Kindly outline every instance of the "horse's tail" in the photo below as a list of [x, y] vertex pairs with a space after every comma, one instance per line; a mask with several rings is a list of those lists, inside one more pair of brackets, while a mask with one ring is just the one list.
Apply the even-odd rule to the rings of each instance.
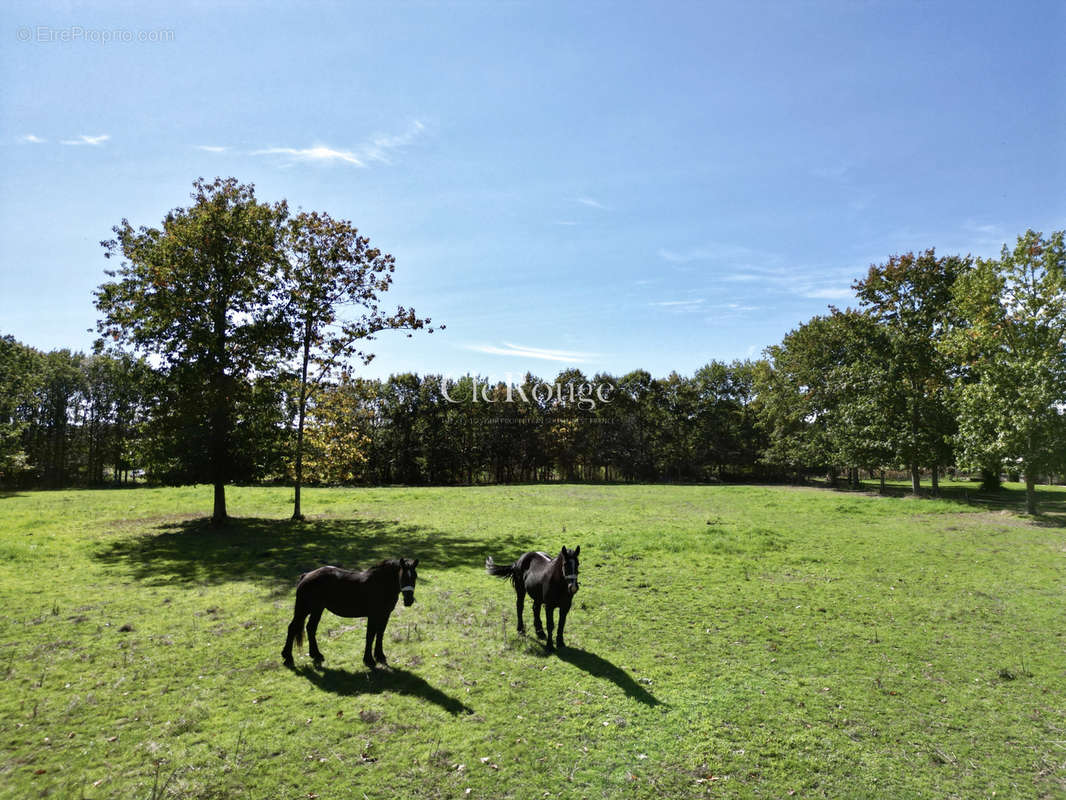
[[[300, 623], [294, 635], [294, 641], [297, 648], [302, 648], [304, 639], [303, 622], [302, 618], [296, 617], [294, 614], [294, 620], [299, 619]], [[305, 577], [309, 573], [302, 573], [298, 576], [297, 583], [297, 591], [296, 608], [299, 609], [300, 605], [300, 585]]]
[[508, 578], [517, 589], [521, 574], [519, 567], [519, 562], [505, 566], [496, 564], [490, 556], [486, 560], [486, 571], [491, 575], [502, 578]]

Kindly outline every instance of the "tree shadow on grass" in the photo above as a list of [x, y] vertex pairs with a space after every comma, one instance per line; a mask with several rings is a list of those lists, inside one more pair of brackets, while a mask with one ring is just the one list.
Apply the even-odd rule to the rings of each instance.
[[555, 652], [559, 659], [580, 669], [597, 678], [611, 681], [629, 697], [649, 706], [664, 705], [660, 701], [622, 669], [600, 656], [582, 649], [567, 646]]
[[204, 585], [251, 579], [269, 584], [279, 593], [291, 591], [299, 575], [328, 563], [350, 569], [364, 569], [383, 559], [398, 557], [419, 558], [422, 574], [438, 569], [451, 569], [465, 566], [481, 570], [486, 554], [521, 547], [513, 537], [469, 538], [430, 528], [383, 520], [316, 519], [300, 523], [276, 519], [252, 518], [233, 519], [226, 527], [214, 527], [206, 517], [189, 520], [166, 521], [147, 532], [114, 540], [93, 554], [101, 563], [131, 574], [135, 580], [157, 585], [191, 584]]
[[1051, 528], [1066, 528], [1066, 507], [1063, 510], [1041, 509], [1041, 513], [1031, 519], [1034, 524], [1040, 527]]
[[415, 697], [437, 705], [452, 715], [475, 713], [473, 709], [433, 686], [417, 675], [402, 669], [388, 668], [357, 672], [322, 667], [316, 668], [302, 666], [293, 669], [294, 673], [306, 678], [322, 690], [341, 696], [359, 696], [390, 692]]

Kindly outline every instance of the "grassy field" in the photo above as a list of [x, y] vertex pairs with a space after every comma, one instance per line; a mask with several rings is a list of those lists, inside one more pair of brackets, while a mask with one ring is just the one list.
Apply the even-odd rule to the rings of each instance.
[[[1050, 513], [1036, 521], [949, 500], [919, 500], [795, 487], [558, 486], [305, 491], [306, 524], [288, 523], [290, 489], [231, 488], [230, 513], [242, 518], [221, 533], [205, 524], [210, 488], [48, 492], [0, 496], [0, 725], [0, 798], [687, 798], [691, 797], [974, 798], [1066, 797], [1066, 490], [1043, 492]], [[371, 673], [361, 665], [364, 622], [325, 615], [318, 635], [326, 664], [316, 670], [303, 651], [290, 671], [279, 658], [298, 574], [324, 562], [359, 567], [398, 554], [421, 558], [416, 606], [396, 609], [384, 641], [392, 668]], [[538, 641], [515, 634], [513, 589], [483, 572], [485, 556], [507, 563], [527, 549], [557, 550], [581, 544], [581, 587], [567, 625], [568, 648], [550, 657]]]

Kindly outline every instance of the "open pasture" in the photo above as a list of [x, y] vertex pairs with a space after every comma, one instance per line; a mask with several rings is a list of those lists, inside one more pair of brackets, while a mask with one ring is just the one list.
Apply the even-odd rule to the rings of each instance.
[[[558, 485], [469, 488], [305, 489], [305, 524], [288, 522], [290, 489], [231, 488], [232, 526], [220, 532], [206, 524], [210, 487], [24, 493], [0, 497], [0, 742], [0, 796], [15, 798], [311, 798], [1066, 797], [1066, 492], [1047, 490], [1050, 514], [1036, 521], [957, 503], [783, 487]], [[298, 575], [324, 563], [360, 568], [395, 555], [420, 558], [415, 606], [396, 608], [384, 638], [392, 668], [370, 672], [361, 662], [366, 621], [324, 615], [318, 634], [327, 661], [317, 670], [303, 650], [290, 671], [280, 660]], [[484, 571], [485, 557], [507, 564], [529, 548], [554, 552], [581, 545], [581, 584], [566, 627], [568, 647], [550, 656], [538, 640], [515, 633], [513, 589]]]

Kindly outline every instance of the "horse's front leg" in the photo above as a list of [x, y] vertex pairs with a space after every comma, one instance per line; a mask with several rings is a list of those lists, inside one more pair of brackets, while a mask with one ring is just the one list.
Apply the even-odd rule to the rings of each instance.
[[546, 641], [546, 646], [549, 651], [554, 649], [553, 641], [554, 619], [555, 607], [547, 603], [546, 608], [547, 634]]
[[322, 607], [312, 611], [307, 623], [307, 631], [309, 642], [309, 652], [311, 659], [317, 663], [323, 662], [324, 658], [318, 648], [316, 635], [319, 622], [323, 612]]
[[374, 652], [374, 660], [379, 664], [387, 665], [387, 661], [383, 649], [383, 637], [389, 618], [387, 615], [380, 622], [376, 634], [376, 640]]
[[371, 617], [367, 617], [367, 624], [366, 640], [363, 661], [366, 666], [373, 670], [376, 666], [372, 653], [373, 644], [377, 631], [376, 620]]
[[302, 639], [301, 633], [304, 622], [305, 614], [297, 612], [289, 624], [288, 628], [286, 641], [282, 651], [283, 662], [286, 666], [293, 667], [294, 663], [292, 652], [293, 644], [296, 639]]
[[545, 634], [541, 620], [541, 611], [542, 601], [534, 597], [533, 602], [533, 608], [534, 626], [537, 637], [542, 639], [545, 638]]
[[559, 606], [559, 618], [556, 642], [557, 647], [560, 649], [564, 647], [564, 641], [563, 639], [565, 623], [568, 615], [569, 607], [565, 606]]

